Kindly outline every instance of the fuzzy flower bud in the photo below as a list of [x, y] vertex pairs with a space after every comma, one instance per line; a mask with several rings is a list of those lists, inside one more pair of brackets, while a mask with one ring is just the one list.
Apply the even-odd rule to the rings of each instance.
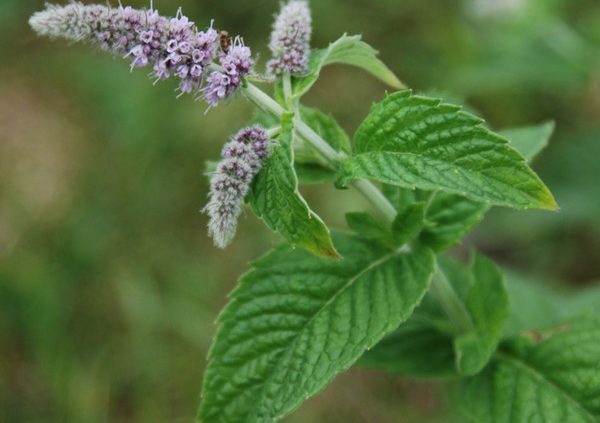
[[310, 10], [306, 0], [291, 0], [283, 6], [274, 23], [269, 46], [273, 54], [273, 58], [268, 62], [267, 67], [272, 74], [279, 75], [288, 72], [292, 74], [302, 74], [308, 72], [308, 62], [310, 50], [310, 39], [312, 30], [311, 23], [312, 25]]
[[269, 141], [266, 131], [258, 126], [240, 130], [224, 147], [222, 151], [222, 161], [218, 164], [216, 172], [211, 176], [211, 189], [209, 195], [209, 202], [203, 210], [209, 217], [208, 231], [217, 247], [224, 248], [230, 243], [236, 232], [238, 218], [241, 213], [244, 199], [248, 192], [252, 180], [260, 170], [265, 160], [268, 156]]
[[[110, 52], [130, 58], [132, 68], [149, 66], [156, 81], [176, 77], [179, 81], [179, 92], [184, 93], [201, 93], [210, 65], [218, 58], [219, 44], [219, 33], [211, 27], [204, 31], [197, 30], [195, 24], [179, 12], [175, 18], [162, 17], [156, 10], [141, 10], [120, 6], [116, 8], [102, 5], [85, 5], [79, 2], [73, 2], [65, 6], [47, 5], [45, 10], [35, 13], [30, 19], [29, 24], [38, 34], [56, 38], [61, 37], [69, 40], [87, 42], [97, 45]], [[250, 48], [244, 47], [243, 55], [238, 54], [241, 63], [231, 63], [235, 57], [228, 62], [222, 55], [219, 59], [224, 69], [228, 64], [230, 81], [220, 85], [226, 87], [224, 97], [229, 96], [241, 83], [241, 78], [247, 74], [252, 63]], [[244, 65], [248, 68], [245, 72]]]

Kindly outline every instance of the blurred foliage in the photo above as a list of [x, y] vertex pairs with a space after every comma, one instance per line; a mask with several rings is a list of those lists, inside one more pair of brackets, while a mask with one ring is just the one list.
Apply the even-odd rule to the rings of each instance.
[[[190, 422], [194, 416], [206, 353], [215, 329], [213, 322], [248, 260], [265, 252], [278, 239], [249, 214], [243, 221], [235, 244], [226, 251], [215, 251], [205, 233], [206, 219], [199, 212], [207, 195], [203, 161], [216, 158], [223, 142], [252, 115], [251, 107], [241, 99], [204, 115], [204, 105], [189, 98], [175, 99], [172, 83], [162, 83], [153, 88], [142, 70], [129, 75], [126, 63], [90, 49], [36, 38], [26, 24], [29, 14], [43, 7], [43, 0], [1, 0], [0, 9], [0, 193], [0, 422]], [[502, 263], [547, 283], [570, 287], [600, 281], [600, 88], [600, 5], [597, 0], [314, 0], [313, 4], [315, 29], [314, 46], [323, 46], [345, 32], [363, 34], [364, 39], [381, 51], [382, 59], [416, 91], [438, 92], [451, 101], [459, 100], [486, 117], [491, 126], [498, 129], [555, 119], [558, 134], [534, 166], [557, 196], [561, 213], [494, 211], [462, 250], [475, 243]], [[438, 384], [411, 382], [355, 368], [287, 420], [291, 422], [457, 422]], [[243, 34], [247, 43], [267, 60], [266, 40], [278, 1], [154, 0], [155, 6], [164, 14], [174, 14], [180, 5], [193, 20]], [[385, 87], [357, 70], [336, 66], [326, 70], [305, 101], [334, 114], [349, 131], [355, 129], [373, 100], [381, 98]], [[309, 200], [329, 224], [342, 226], [344, 211], [366, 207], [357, 194], [314, 187], [305, 190]], [[128, 2], [143, 7], [145, 0]]]

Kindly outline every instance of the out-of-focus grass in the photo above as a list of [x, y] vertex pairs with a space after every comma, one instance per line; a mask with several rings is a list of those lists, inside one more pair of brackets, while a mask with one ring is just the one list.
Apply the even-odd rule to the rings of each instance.
[[[206, 219], [199, 212], [207, 195], [203, 161], [216, 158], [223, 142], [251, 116], [251, 107], [240, 98], [204, 116], [204, 105], [186, 97], [176, 100], [170, 82], [152, 87], [142, 70], [129, 75], [127, 63], [86, 47], [36, 38], [26, 25], [27, 16], [44, 5], [42, 0], [1, 0], [0, 5], [0, 213], [0, 422], [192, 422], [207, 352], [215, 329], [213, 322], [248, 261], [260, 255], [278, 240], [250, 214], [243, 218], [236, 242], [227, 251], [215, 251], [205, 233]], [[471, 7], [474, 1], [396, 0], [314, 0], [315, 46], [324, 46], [344, 32], [363, 34], [402, 79], [419, 92], [444, 92], [482, 113], [496, 129], [554, 118], [559, 130], [549, 149], [534, 163], [562, 205], [562, 213], [527, 213], [496, 210], [470, 240], [503, 263], [557, 282], [586, 284], [600, 277], [600, 191], [597, 186], [600, 137], [600, 7], [596, 0], [507, 0], [518, 8], [492, 11]], [[458, 421], [438, 384], [409, 382], [374, 372], [353, 369], [292, 416], [288, 422], [377, 422]], [[205, 25], [214, 17], [217, 26], [242, 35], [264, 60], [271, 17], [279, 2], [153, 0], [160, 11], [173, 14], [180, 4], [190, 17]], [[333, 113], [350, 132], [386, 88], [357, 70], [337, 66], [330, 68], [305, 100]], [[343, 210], [366, 207], [357, 194], [320, 188], [305, 190], [310, 203], [334, 226], [343, 225]]]

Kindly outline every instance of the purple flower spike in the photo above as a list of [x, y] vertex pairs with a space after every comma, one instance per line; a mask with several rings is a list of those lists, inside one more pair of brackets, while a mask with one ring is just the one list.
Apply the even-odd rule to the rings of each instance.
[[[237, 42], [228, 53], [220, 55], [219, 60], [227, 78], [207, 76], [209, 67], [218, 58], [219, 33], [211, 27], [204, 31], [198, 31], [193, 23], [179, 11], [175, 18], [162, 17], [156, 10], [137, 10], [130, 7], [113, 7], [101, 5], [85, 5], [79, 2], [73, 2], [65, 6], [47, 5], [45, 10], [35, 13], [28, 22], [37, 33], [54, 38], [62, 37], [69, 40], [93, 43], [112, 53], [130, 58], [132, 68], [152, 66], [152, 75], [158, 81], [174, 77], [179, 79], [179, 92], [184, 93], [203, 93], [211, 106], [215, 106], [220, 100], [229, 96], [241, 83], [242, 78], [248, 73], [252, 65], [250, 49]], [[203, 90], [203, 82], [205, 78], [211, 87]]]
[[267, 63], [267, 67], [272, 74], [279, 75], [286, 73], [295, 74], [305, 74], [308, 70], [308, 62], [310, 50], [310, 40], [312, 29], [312, 23], [310, 11], [307, 1], [303, 0], [292, 0], [283, 6], [275, 21], [269, 46], [273, 54], [273, 58]]
[[222, 151], [223, 160], [218, 164], [217, 169], [211, 179], [211, 189], [209, 195], [210, 199], [203, 211], [209, 215], [208, 230], [217, 247], [224, 248], [230, 243], [234, 236], [237, 228], [237, 222], [242, 209], [242, 205], [245, 197], [248, 193], [250, 185], [253, 179], [260, 170], [265, 160], [268, 156], [269, 140], [266, 132], [261, 126], [241, 129], [224, 147]]

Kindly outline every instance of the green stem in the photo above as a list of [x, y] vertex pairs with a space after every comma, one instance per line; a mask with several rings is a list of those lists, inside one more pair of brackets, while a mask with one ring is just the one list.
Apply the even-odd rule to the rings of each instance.
[[[296, 129], [301, 137], [326, 159], [334, 169], [338, 166], [339, 162], [347, 157], [344, 153], [338, 152], [334, 149], [318, 134], [297, 116], [295, 120]], [[351, 184], [376, 207], [385, 218], [390, 222], [394, 220], [397, 214], [396, 210], [389, 201], [373, 183], [367, 180], [357, 180]], [[272, 98], [257, 87], [250, 83], [246, 83], [244, 87], [244, 91], [247, 97], [261, 109], [278, 117], [280, 117], [286, 110]]]
[[441, 269], [438, 267], [433, 277], [431, 291], [437, 300], [459, 334], [463, 334], [473, 330], [473, 323], [463, 303]]
[[353, 182], [352, 186], [371, 202], [376, 209], [379, 210], [388, 221], [393, 222], [397, 216], [397, 212], [395, 208], [377, 187], [374, 186], [369, 180], [360, 179]]
[[283, 107], [272, 98], [257, 87], [250, 83], [246, 83], [244, 87], [244, 92], [249, 100], [250, 100], [254, 103], [262, 110], [272, 114], [278, 117], [281, 117], [285, 110], [284, 111]]
[[272, 139], [278, 135], [280, 134], [281, 128], [280, 126], [276, 126], [267, 130], [267, 136]]

